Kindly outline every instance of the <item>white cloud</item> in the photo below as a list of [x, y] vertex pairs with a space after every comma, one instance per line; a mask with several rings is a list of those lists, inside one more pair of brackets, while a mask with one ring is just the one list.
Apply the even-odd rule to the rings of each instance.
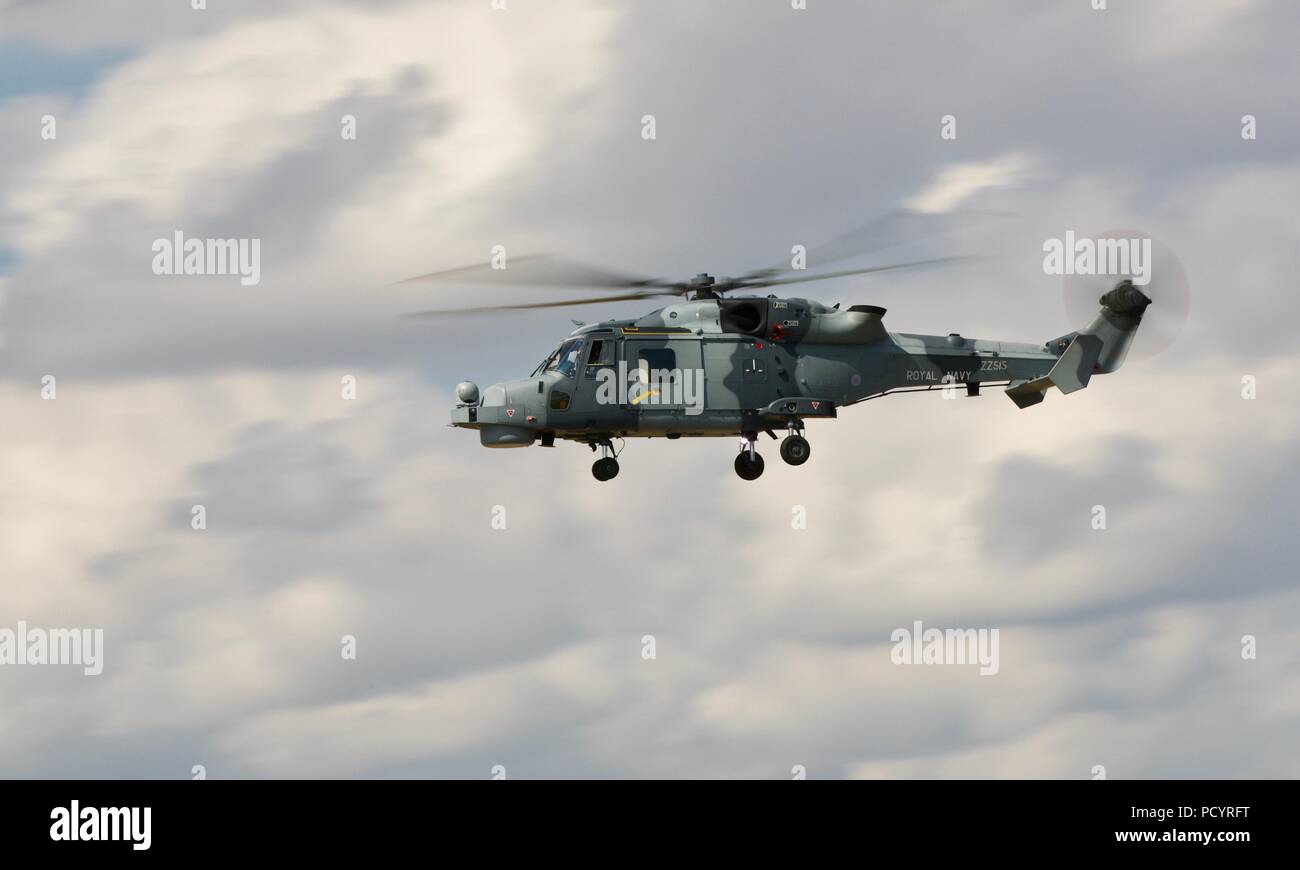
[[1013, 186], [1028, 181], [1031, 175], [1032, 161], [1025, 154], [1008, 154], [991, 160], [960, 163], [943, 169], [920, 191], [905, 204], [909, 207], [923, 213], [941, 213], [951, 211], [966, 202], [978, 193], [992, 189]]
[[[63, 109], [58, 146], [18, 148], [0, 207], [24, 258], [0, 288], [16, 298], [4, 381], [0, 553], [6, 615], [106, 627], [106, 674], [95, 680], [21, 669], [0, 669], [0, 767], [20, 775], [185, 775], [200, 761], [216, 776], [485, 775], [499, 761], [515, 775], [786, 776], [796, 762], [818, 775], [1086, 776], [1095, 762], [1119, 776], [1286, 774], [1276, 763], [1295, 735], [1296, 598], [1286, 591], [1296, 554], [1289, 525], [1298, 418], [1287, 322], [1296, 167], [1253, 142], [1227, 167], [1186, 142], [1159, 156], [1177, 183], [1152, 180], [1150, 143], [1125, 140], [1119, 161], [1112, 130], [1080, 110], [1077, 127], [1051, 114], [1063, 80], [1125, 120], [1135, 109], [1078, 71], [1187, 73], [1167, 57], [1070, 55], [1044, 83], [1024, 78], [1024, 63], [1061, 50], [1037, 28], [1080, 21], [1075, 9], [1003, 18], [973, 9], [969, 33], [987, 25], [1026, 51], [984, 56], [989, 40], [926, 44], [946, 63], [918, 69], [898, 30], [852, 9], [807, 19], [819, 51], [768, 53], [791, 37], [789, 16], [692, 10], [688, 34], [649, 4], [618, 14], [581, 2], [559, 15], [552, 5], [338, 4], [244, 6], [240, 14], [173, 17], [131, 40], [137, 54]], [[995, 200], [1024, 216], [992, 237], [1006, 259], [976, 274], [922, 274], [822, 285], [817, 298], [888, 304], [890, 329], [1038, 341], [1066, 332], [1058, 282], [1041, 275], [1044, 236], [1137, 223], [1175, 245], [1194, 276], [1193, 322], [1174, 351], [1024, 412], [996, 392], [948, 403], [933, 395], [888, 397], [810, 426], [815, 457], [797, 470], [770, 458], [764, 479], [748, 485], [731, 474], [732, 440], [631, 442], [615, 483], [595, 485], [585, 449], [482, 451], [473, 434], [444, 427], [453, 382], [526, 367], [567, 327], [567, 317], [457, 323], [404, 334], [378, 324], [395, 297], [360, 294], [356, 285], [460, 262], [503, 235], [531, 241], [563, 226], [584, 245], [658, 261], [762, 253], [764, 231], [783, 241], [813, 211], [829, 220], [910, 189], [924, 211]], [[211, 220], [238, 231], [272, 215], [279, 245], [271, 279], [254, 295], [142, 279], [155, 227]], [[1005, 630], [1000, 675], [888, 665], [888, 631], [913, 621]], [[960, 103], [964, 148], [976, 117], [1004, 121], [992, 159], [918, 147], [918, 94]], [[121, 35], [122, 22], [78, 23], [57, 33], [77, 45]], [[911, 72], [907, 86], [864, 87], [856, 63]], [[19, 23], [29, 36], [57, 23], [57, 4], [38, 4]], [[360, 104], [358, 143], [338, 140], [337, 113]], [[635, 121], [647, 110], [661, 113], [661, 141], [642, 143]], [[33, 372], [59, 375], [59, 399], [43, 403]], [[1259, 662], [1234, 655], [1243, 633], [1260, 636]], [[863, 159], [859, 124], [868, 124], [884, 152]], [[190, 504], [208, 505], [209, 531], [190, 530]], [[1175, 141], [1187, 105], [1157, 119]], [[343, 373], [359, 375], [358, 401], [339, 398]], [[1259, 377], [1259, 400], [1238, 397], [1243, 373]], [[1093, 533], [1090, 508], [1110, 507], [1110, 529]], [[33, 104], [6, 102], [1, 119], [23, 121]], [[340, 659], [341, 635], [358, 637], [358, 661]], [[808, 530], [790, 529], [791, 505], [808, 508]], [[657, 636], [659, 659], [640, 659], [642, 635]], [[509, 508], [507, 532], [488, 525], [496, 504]], [[1237, 755], [1224, 755], [1224, 733], [1241, 735]], [[1197, 71], [1238, 82], [1208, 59]]]
[[[206, 214], [220, 213], [242, 181], [300, 147], [350, 147], [340, 136], [339, 118], [323, 125], [317, 115], [323, 106], [407, 89], [408, 112], [444, 112], [448, 127], [418, 143], [402, 157], [400, 184], [386, 183], [384, 203], [367, 205], [353, 230], [378, 223], [377, 233], [404, 221], [425, 221], [438, 209], [463, 208], [465, 198], [498, 180], [535, 155], [549, 116], [600, 79], [615, 13], [582, 0], [571, 0], [564, 13], [521, 5], [504, 13], [473, 5], [417, 4], [372, 9], [335, 4], [305, 16], [237, 20], [233, 25], [150, 46], [140, 56], [110, 70], [65, 125], [60, 146], [38, 161], [7, 201], [20, 251], [30, 257], [95, 228], [84, 222], [105, 207], [135, 207], [146, 220], [164, 222], [193, 217], [198, 203]], [[358, 138], [377, 134], [372, 117], [358, 117]]]

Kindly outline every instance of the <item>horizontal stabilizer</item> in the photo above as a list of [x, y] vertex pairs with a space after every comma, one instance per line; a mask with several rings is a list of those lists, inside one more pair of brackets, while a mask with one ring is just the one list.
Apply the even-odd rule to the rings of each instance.
[[1068, 394], [1086, 387], [1095, 371], [1103, 346], [1102, 340], [1093, 334], [1077, 334], [1046, 376], [1011, 384], [1005, 392], [1022, 409], [1040, 403], [1045, 396], [1046, 390], [1055, 385], [1062, 393]]
[[1005, 392], [1019, 408], [1023, 409], [1042, 402], [1046, 391], [1052, 384], [1048, 377], [1042, 377], [1029, 381], [1024, 381], [1011, 385]]

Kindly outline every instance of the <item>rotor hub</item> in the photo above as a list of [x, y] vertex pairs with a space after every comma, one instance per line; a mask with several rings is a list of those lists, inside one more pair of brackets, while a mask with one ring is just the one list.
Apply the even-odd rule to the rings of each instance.
[[687, 287], [694, 293], [690, 298], [697, 300], [718, 298], [718, 293], [713, 289], [716, 284], [716, 279], [712, 276], [706, 273], [699, 273], [687, 282]]

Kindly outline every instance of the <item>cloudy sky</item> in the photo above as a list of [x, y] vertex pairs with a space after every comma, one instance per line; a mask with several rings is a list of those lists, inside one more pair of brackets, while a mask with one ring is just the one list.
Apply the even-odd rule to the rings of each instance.
[[[1295, 379], [1300, 216], [1299, 6], [1286, 0], [1171, 0], [944, 2], [633, 1], [489, 0], [207, 0], [0, 0], [0, 626], [102, 627], [106, 645], [100, 677], [63, 667], [0, 666], [0, 776], [219, 777], [490, 777], [711, 777], [945, 777], [1037, 777], [1300, 776], [1300, 589], [1296, 588], [1300, 405]], [[1023, 412], [997, 392], [949, 403], [932, 394], [875, 400], [808, 428], [815, 456], [799, 469], [770, 460], [757, 483], [735, 477], [732, 439], [630, 443], [616, 482], [594, 482], [586, 449], [488, 451], [446, 423], [456, 381], [523, 377], [579, 319], [637, 315], [645, 303], [412, 323], [401, 311], [485, 301], [481, 290], [391, 284], [410, 275], [482, 261], [498, 243], [513, 254], [550, 250], [651, 275], [728, 274], [778, 261], [877, 215], [904, 207], [996, 209], [1009, 217], [928, 251], [988, 255], [956, 269], [827, 281], [808, 293], [829, 303], [884, 305], [890, 329], [1038, 342], [1070, 331], [1059, 278], [1043, 274], [1043, 240], [1138, 226], [1174, 249], [1191, 279], [1191, 313], [1172, 348]], [[154, 276], [151, 245], [175, 234], [261, 239], [262, 281]], [[927, 626], [999, 629], [1000, 671], [892, 664], [890, 633], [919, 619]], [[192, 506], [205, 506], [207, 529], [191, 528]], [[940, 137], [942, 116], [955, 116], [956, 139]]]

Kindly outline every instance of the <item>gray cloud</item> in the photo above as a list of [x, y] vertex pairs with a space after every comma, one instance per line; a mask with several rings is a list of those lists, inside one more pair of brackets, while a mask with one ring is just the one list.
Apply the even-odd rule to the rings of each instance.
[[[0, 123], [16, 144], [0, 178], [0, 248], [14, 252], [0, 281], [0, 411], [7, 423], [0, 455], [0, 574], [8, 583], [0, 620], [103, 625], [110, 647], [103, 677], [0, 668], [0, 772], [17, 776], [184, 776], [200, 762], [215, 776], [484, 776], [499, 762], [514, 776], [787, 776], [795, 763], [817, 776], [1087, 776], [1100, 763], [1114, 776], [1294, 776], [1298, 599], [1292, 592], [1296, 398], [1289, 378], [1297, 168], [1289, 4], [1218, 2], [1193, 21], [1170, 2], [1106, 10], [1036, 4], [897, 6], [660, 3], [495, 13], [392, 4], [286, 3], [167, 13], [146, 30], [111, 4], [0, 5], [14, 35], [52, 52], [122, 51], [77, 98], [36, 88], [0, 103]], [[726, 273], [775, 261], [912, 199], [954, 167], [1006, 166], [1008, 183], [974, 193], [969, 204], [1014, 212], [1006, 221], [900, 252], [978, 249], [992, 258], [959, 270], [830, 282], [809, 296], [886, 305], [891, 329], [1039, 341], [1068, 331], [1057, 280], [1041, 273], [1041, 241], [1066, 229], [1148, 228], [1179, 251], [1197, 294], [1183, 340], [1166, 354], [1023, 413], [997, 394], [955, 403], [892, 396], [811, 428], [815, 458], [797, 471], [774, 463], [757, 485], [734, 478], [729, 441], [633, 443], [616, 483], [597, 487], [581, 449], [489, 451], [443, 424], [451, 385], [467, 376], [484, 383], [526, 372], [569, 327], [568, 312], [409, 325], [398, 312], [482, 297], [386, 283], [484, 257], [491, 246], [558, 251], [651, 274]], [[180, 227], [193, 235], [263, 237], [266, 280], [259, 288], [149, 274], [149, 242]], [[914, 621], [1003, 631], [1000, 675], [889, 664], [889, 631]], [[60, 114], [59, 142], [41, 143], [31, 118]], [[39, 376], [59, 375], [58, 401], [39, 400]], [[358, 116], [358, 140], [339, 139], [340, 115]], [[193, 503], [209, 507], [208, 531], [188, 527]], [[1244, 113], [1260, 117], [1260, 139], [1239, 138]], [[958, 140], [939, 139], [939, 117], [957, 115]], [[639, 310], [617, 306], [571, 313], [586, 320]], [[1259, 376], [1259, 399], [1239, 397], [1241, 375]], [[1090, 529], [1091, 505], [1108, 506], [1108, 530]], [[1244, 634], [1259, 637], [1259, 660], [1240, 658]], [[640, 140], [644, 113], [656, 114], [659, 139]], [[357, 661], [339, 657], [342, 635], [358, 638]], [[338, 396], [345, 374], [357, 376], [357, 401]], [[792, 506], [808, 509], [808, 530], [790, 529]], [[645, 634], [656, 636], [658, 658], [641, 659]], [[490, 527], [494, 507], [507, 508], [507, 530]]]

